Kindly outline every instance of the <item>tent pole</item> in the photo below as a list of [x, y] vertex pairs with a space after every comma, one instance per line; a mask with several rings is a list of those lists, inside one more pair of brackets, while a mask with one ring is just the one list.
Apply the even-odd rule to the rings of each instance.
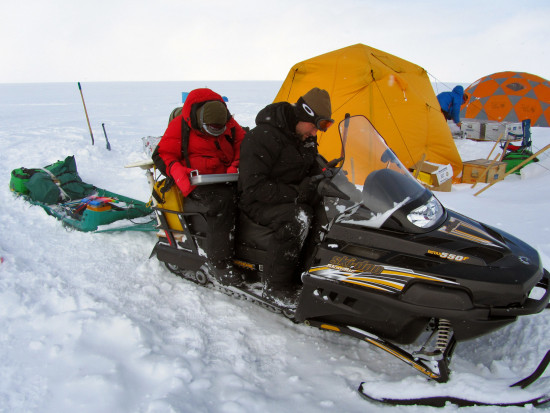
[[506, 140], [506, 144], [501, 155], [500, 160], [501, 161], [503, 160], [506, 154], [508, 146], [509, 146], [510, 142], [509, 140]]
[[491, 156], [494, 150], [498, 144], [501, 140], [504, 135], [504, 132], [502, 132], [499, 137], [497, 141], [495, 143], [492, 149], [486, 159], [489, 159]]
[[416, 168], [416, 170], [414, 176], [416, 178], [418, 178], [418, 176], [423, 165], [426, 157], [426, 154], [424, 153], [421, 158], [421, 160], [417, 163], [415, 164]]

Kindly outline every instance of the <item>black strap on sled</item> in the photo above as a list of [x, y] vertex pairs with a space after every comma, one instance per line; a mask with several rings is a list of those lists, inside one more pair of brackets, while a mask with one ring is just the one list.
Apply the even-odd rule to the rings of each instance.
[[181, 135], [182, 136], [181, 143], [181, 152], [185, 161], [186, 165], [190, 168], [191, 166], [188, 155], [188, 149], [190, 133], [190, 129], [182, 116], [182, 120]]
[[[29, 179], [33, 175], [41, 170], [37, 168], [29, 168], [21, 167], [21, 168], [13, 170], [12, 173], [13, 176], [20, 179]], [[21, 173], [17, 172], [21, 170]]]
[[166, 193], [174, 183], [174, 180], [170, 178], [163, 179], [165, 183], [159, 188], [160, 194], [157, 192], [156, 188], [153, 189], [152, 194], [153, 198], [157, 201], [158, 204], [164, 204], [165, 202], [165, 195]]

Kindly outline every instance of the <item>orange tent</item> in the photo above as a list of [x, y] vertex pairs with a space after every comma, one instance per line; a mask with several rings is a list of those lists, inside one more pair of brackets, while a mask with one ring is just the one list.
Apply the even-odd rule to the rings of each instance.
[[460, 114], [461, 118], [498, 121], [519, 122], [530, 118], [532, 126], [550, 126], [550, 82], [538, 76], [523, 72], [516, 72], [506, 71], [492, 74], [479, 79], [468, 87], [465, 91], [469, 97], [467, 102], [462, 106]]
[[[297, 63], [291, 68], [276, 97], [275, 102], [283, 101], [294, 102], [313, 87], [317, 87], [327, 90], [331, 98], [333, 117], [337, 125], [344, 118], [346, 113], [366, 116], [372, 123], [401, 161], [407, 167], [411, 167], [425, 157], [425, 161], [440, 164], [452, 164], [454, 176], [458, 176], [462, 171], [462, 163], [461, 159], [426, 72], [422, 67], [393, 55], [362, 44], [357, 44], [340, 49]], [[327, 157], [330, 152], [338, 158], [339, 150], [338, 127], [333, 126], [327, 132], [318, 134], [320, 150]], [[348, 148], [349, 153], [360, 149]]]

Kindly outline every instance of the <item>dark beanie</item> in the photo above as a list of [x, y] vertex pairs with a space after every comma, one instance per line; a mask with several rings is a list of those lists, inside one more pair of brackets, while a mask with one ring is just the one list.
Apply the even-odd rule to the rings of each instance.
[[199, 110], [197, 114], [197, 118], [199, 125], [204, 124], [208, 124], [225, 125], [228, 120], [228, 113], [225, 104], [219, 101], [209, 101], [202, 106]]
[[320, 118], [327, 119], [331, 119], [332, 112], [331, 107], [330, 97], [327, 91], [319, 88], [314, 88], [298, 99], [298, 101], [294, 106], [295, 113], [298, 120], [308, 122], [315, 123], [316, 119]]

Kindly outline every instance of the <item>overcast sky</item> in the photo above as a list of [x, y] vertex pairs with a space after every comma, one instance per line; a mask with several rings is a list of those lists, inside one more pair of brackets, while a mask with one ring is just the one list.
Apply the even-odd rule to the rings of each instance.
[[283, 80], [294, 63], [346, 46], [363, 43], [423, 66], [437, 81], [471, 83], [483, 76], [505, 70], [526, 71], [550, 80], [550, 0], [463, 0], [459, 1], [423, 0], [97, 0], [1, 0], [0, 5], [0, 83], [27, 82], [219, 80]]

